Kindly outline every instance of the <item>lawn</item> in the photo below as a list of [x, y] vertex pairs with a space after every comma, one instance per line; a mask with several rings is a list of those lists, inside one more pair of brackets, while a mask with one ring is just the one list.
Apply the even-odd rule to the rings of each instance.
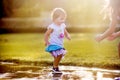
[[[120, 39], [113, 40], [115, 41], [111, 41], [103, 40], [102, 42], [98, 43], [94, 40], [94, 38], [96, 34], [90, 33], [73, 33], [71, 34], [72, 40], [70, 41], [66, 39], [65, 38], [64, 44], [67, 51], [67, 53], [63, 59], [60, 64], [63, 65], [81, 66], [93, 67], [97, 67], [108, 68], [120, 69], [120, 60], [118, 57], [117, 44], [118, 46], [119, 40]], [[49, 53], [45, 52], [44, 38], [44, 34], [34, 33], [20, 33], [18, 34], [1, 34], [0, 37], [0, 60], [3, 61], [18, 61], [22, 63], [22, 62], [31, 63], [36, 63], [39, 65], [52, 65], [52, 63], [53, 59]]]

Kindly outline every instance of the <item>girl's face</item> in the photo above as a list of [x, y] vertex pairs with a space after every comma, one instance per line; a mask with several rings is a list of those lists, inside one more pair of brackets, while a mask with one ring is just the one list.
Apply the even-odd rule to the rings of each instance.
[[59, 16], [59, 17], [55, 19], [56, 24], [60, 25], [65, 22], [66, 18], [65, 15], [63, 15]]

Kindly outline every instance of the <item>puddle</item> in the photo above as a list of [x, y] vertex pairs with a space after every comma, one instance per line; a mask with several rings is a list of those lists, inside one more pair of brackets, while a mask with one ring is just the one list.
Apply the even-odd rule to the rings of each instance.
[[[51, 67], [45, 67], [41, 69], [42, 68], [38, 68], [39, 66], [35, 67], [28, 67], [27, 69], [25, 68], [24, 70], [24, 67], [20, 69], [18, 68], [16, 70], [12, 71], [7, 71], [7, 70], [4, 72], [0, 73], [0, 80], [120, 80], [120, 74], [120, 70], [112, 70], [97, 68], [90, 68], [84, 67], [68, 66], [60, 66], [60, 68], [63, 73], [61, 76], [53, 77], [53, 74], [51, 72]], [[16, 65], [15, 63], [3, 62], [0, 63], [2, 65], [9, 65], [9, 67], [15, 65], [13, 66], [19, 67], [21, 65]], [[117, 79], [118, 77], [119, 79]], [[34, 69], [35, 68], [37, 69]]]

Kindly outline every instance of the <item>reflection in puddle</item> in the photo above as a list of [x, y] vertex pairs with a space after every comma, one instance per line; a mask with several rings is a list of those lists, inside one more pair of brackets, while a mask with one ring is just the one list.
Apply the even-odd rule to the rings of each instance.
[[[19, 69], [13, 72], [8, 72], [0, 73], [0, 79], [5, 80], [115, 80], [116, 77], [116, 79], [116, 80], [120, 80], [120, 79], [117, 79], [118, 78], [120, 78], [120, 70], [111, 70], [96, 68], [89, 68], [83, 67], [67, 66], [60, 66], [61, 71], [62, 69], [63, 74], [61, 76], [53, 77], [53, 74], [51, 72], [51, 68], [44, 68], [41, 70], [38, 68], [35, 69], [37, 70], [33, 70], [30, 66], [27, 70], [25, 69], [26, 70], [21, 70]], [[12, 63], [8, 63], [6, 64], [13, 65], [14, 65], [13, 63], [11, 64]], [[18, 64], [17, 66], [19, 66]]]

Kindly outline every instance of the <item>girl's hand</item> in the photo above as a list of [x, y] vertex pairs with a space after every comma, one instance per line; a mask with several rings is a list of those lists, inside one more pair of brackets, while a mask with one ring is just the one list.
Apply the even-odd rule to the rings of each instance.
[[67, 39], [70, 40], [71, 40], [71, 36], [69, 35], [67, 35]]
[[95, 39], [97, 42], [103, 41], [102, 40], [102, 34], [100, 34], [96, 36]]
[[45, 42], [45, 46], [47, 46], [51, 44], [49, 42]]

